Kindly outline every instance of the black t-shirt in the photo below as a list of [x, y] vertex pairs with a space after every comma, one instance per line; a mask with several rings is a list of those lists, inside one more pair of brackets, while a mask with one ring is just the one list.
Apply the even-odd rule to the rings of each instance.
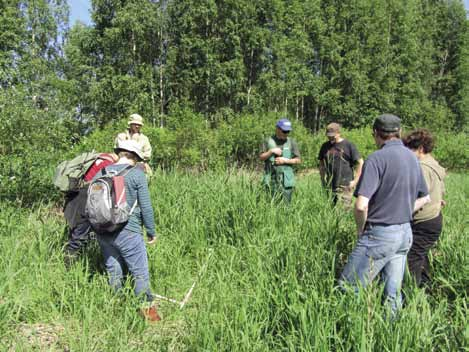
[[332, 189], [336, 189], [342, 186], [348, 186], [353, 179], [353, 168], [361, 157], [355, 145], [344, 138], [341, 142], [335, 143], [328, 141], [322, 145], [317, 159], [324, 162], [326, 173], [326, 182], [330, 185]]

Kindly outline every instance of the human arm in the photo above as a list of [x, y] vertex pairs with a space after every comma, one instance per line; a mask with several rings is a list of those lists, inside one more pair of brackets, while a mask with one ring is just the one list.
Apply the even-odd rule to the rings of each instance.
[[128, 139], [127, 134], [127, 133], [123, 132], [125, 133], [119, 133], [116, 137], [114, 143], [114, 148], [116, 148], [118, 147], [118, 143], [121, 141], [127, 140]]
[[281, 154], [276, 157], [274, 161], [276, 166], [277, 165], [291, 165], [300, 164], [301, 160], [299, 148], [297, 142], [293, 139], [288, 138], [288, 142], [286, 142], [286, 146], [288, 143], [290, 144], [291, 152], [292, 153], [290, 159], [282, 156], [283, 152], [280, 148]]
[[276, 157], [275, 160], [275, 165], [289, 165], [300, 164], [301, 162], [301, 158], [299, 157], [295, 157], [290, 159], [288, 158], [280, 157]]
[[268, 159], [273, 155], [274, 155], [278, 156], [282, 154], [282, 150], [280, 148], [276, 147], [268, 150], [264, 152], [260, 153], [259, 157], [261, 161], [264, 161]]
[[151, 145], [148, 138], [149, 137], [143, 136], [145, 138], [142, 138], [142, 153], [144, 161], [147, 162], [151, 159], [152, 149]]
[[354, 211], [354, 216], [357, 228], [357, 235], [359, 236], [363, 233], [367, 219], [368, 211], [369, 198], [365, 197], [366, 196], [359, 195], [356, 201]]
[[155, 225], [154, 214], [152, 206], [151, 201], [148, 185], [145, 175], [141, 169], [137, 169], [135, 172], [135, 182], [137, 190], [137, 196], [138, 204], [140, 208], [144, 227], [146, 228], [147, 236], [150, 241], [154, 239], [156, 234]]
[[418, 173], [417, 196], [414, 205], [413, 213], [414, 213], [423, 207], [423, 206], [431, 201], [429, 193], [429, 185], [431, 185], [431, 173], [427, 172], [428, 171], [425, 167], [425, 173], [419, 162], [418, 164]]
[[421, 197], [416, 199], [414, 206], [414, 210], [413, 208], [414, 213], [420, 209], [426, 204], [430, 202], [431, 200], [429, 195], [425, 195], [427, 196]]
[[327, 183], [326, 180], [326, 169], [325, 162], [322, 158], [322, 160], [319, 160], [319, 170], [321, 182], [321, 183], [324, 187]]
[[361, 175], [364, 162], [362, 158], [359, 158], [355, 166], [355, 175], [353, 180], [351, 181], [349, 186], [352, 188], [354, 188], [358, 183], [359, 179]]

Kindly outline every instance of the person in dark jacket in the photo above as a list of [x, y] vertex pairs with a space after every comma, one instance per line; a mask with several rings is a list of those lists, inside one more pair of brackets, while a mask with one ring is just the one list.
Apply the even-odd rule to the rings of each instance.
[[64, 214], [67, 224], [68, 240], [64, 249], [64, 258], [65, 264], [68, 268], [78, 258], [90, 241], [92, 229], [85, 213], [85, 208], [89, 183], [98, 172], [105, 167], [113, 164], [118, 159], [117, 155], [110, 153], [102, 153], [84, 175], [81, 184], [84, 185], [77, 190], [79, 191], [68, 192], [65, 197]]

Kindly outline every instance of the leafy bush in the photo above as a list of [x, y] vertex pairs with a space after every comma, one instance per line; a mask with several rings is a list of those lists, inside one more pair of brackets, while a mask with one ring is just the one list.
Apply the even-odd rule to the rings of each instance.
[[0, 198], [27, 205], [42, 199], [57, 199], [58, 193], [53, 191], [51, 180], [53, 169], [58, 162], [71, 147], [73, 141], [77, 136], [78, 124], [72, 120], [67, 113], [56, 108], [49, 109], [37, 106], [33, 99], [24, 92], [17, 90], [5, 90], [0, 93], [0, 185], [1, 183]]
[[[58, 109], [47, 111], [39, 109], [24, 97], [18, 94], [13, 96], [0, 96], [2, 122], [0, 126], [0, 183], [7, 185], [0, 190], [0, 197], [27, 205], [43, 199], [57, 200], [60, 196], [50, 183], [56, 165], [61, 161], [70, 159], [85, 151], [109, 152], [113, 150], [116, 135], [127, 129], [127, 119], [123, 118], [111, 122], [101, 129], [97, 129], [79, 139], [78, 126]], [[175, 106], [166, 120], [166, 127], [162, 128], [146, 124], [142, 131], [149, 139], [153, 149], [153, 154], [150, 163], [152, 167], [167, 170], [178, 168], [203, 171], [210, 170], [222, 170], [233, 167], [262, 168], [262, 163], [258, 157], [261, 145], [264, 139], [275, 133], [275, 123], [283, 115], [276, 113], [235, 115], [227, 110], [209, 119], [186, 107]], [[437, 142], [434, 154], [444, 167], [453, 170], [469, 169], [469, 148], [465, 142], [468, 137], [463, 133], [449, 135], [449, 133], [436, 133]], [[327, 140], [323, 133], [313, 134], [298, 121], [293, 119], [293, 131], [290, 135], [298, 141], [303, 163], [297, 169], [314, 168], [318, 166], [317, 156], [321, 145]], [[356, 145], [361, 154], [365, 158], [376, 149], [370, 128], [343, 130], [342, 135]]]
[[467, 144], [468, 136], [466, 133], [451, 134], [449, 133], [436, 133], [436, 145], [434, 150], [434, 154], [437, 160], [439, 160], [443, 166], [451, 170], [469, 170], [469, 145]]

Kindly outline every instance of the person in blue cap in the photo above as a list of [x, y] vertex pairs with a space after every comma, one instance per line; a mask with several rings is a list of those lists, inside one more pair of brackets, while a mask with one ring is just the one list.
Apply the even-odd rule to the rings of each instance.
[[259, 158], [264, 162], [264, 171], [263, 184], [273, 197], [281, 195], [286, 202], [291, 202], [292, 195], [295, 184], [293, 165], [301, 163], [300, 154], [297, 142], [288, 135], [292, 130], [292, 124], [288, 119], [282, 118], [276, 122], [276, 134], [264, 140]]

